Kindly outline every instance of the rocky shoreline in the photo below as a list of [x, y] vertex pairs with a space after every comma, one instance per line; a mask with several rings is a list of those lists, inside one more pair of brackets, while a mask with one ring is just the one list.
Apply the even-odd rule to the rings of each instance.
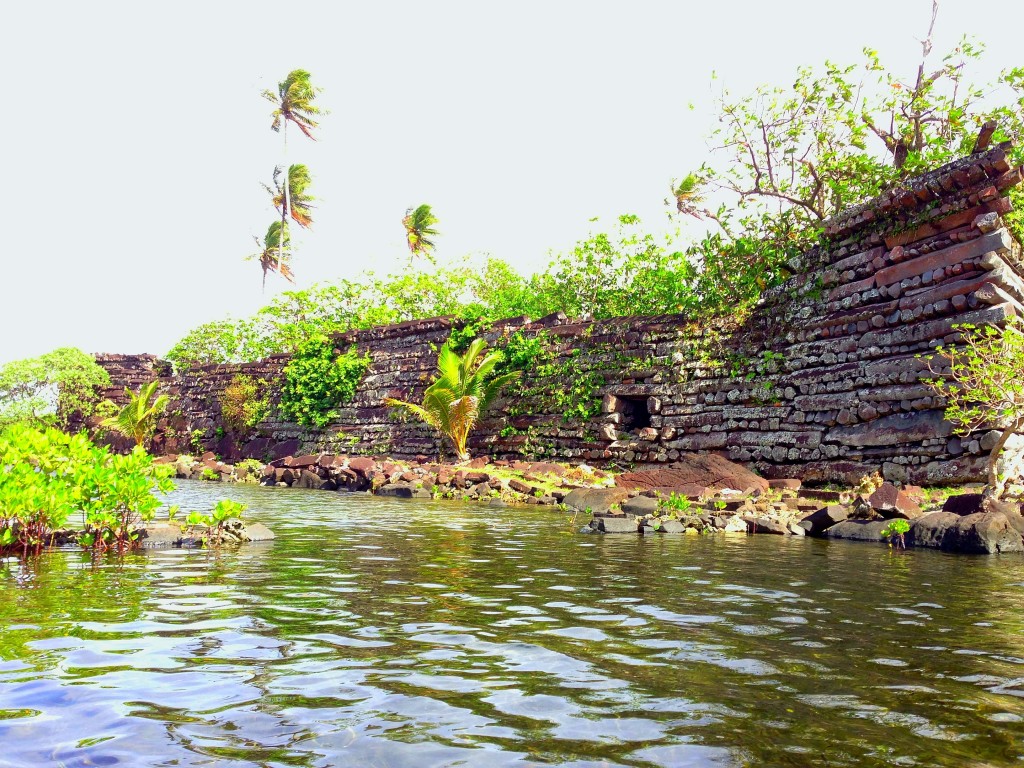
[[892, 519], [906, 520], [910, 529], [903, 535], [904, 546], [933, 548], [951, 552], [988, 554], [1024, 552], [1024, 520], [1021, 503], [999, 502], [983, 506], [980, 492], [948, 496], [941, 504], [930, 500], [925, 489], [869, 481], [856, 491], [804, 488], [798, 479], [767, 480], [715, 454], [690, 454], [666, 467], [633, 472], [612, 473], [584, 465], [570, 466], [546, 462], [490, 461], [484, 456], [462, 465], [441, 464], [422, 456], [411, 462], [385, 458], [323, 454], [284, 457], [265, 465], [255, 462], [226, 465], [208, 453], [200, 458], [172, 455], [159, 458], [158, 463], [173, 464], [178, 478], [257, 483], [269, 486], [366, 493], [400, 498], [468, 500], [499, 506], [522, 504], [550, 506], [593, 516], [583, 533], [681, 534], [765, 534], [882, 543], [889, 541], [882, 533]]
[[[133, 543], [140, 549], [185, 548], [200, 548], [212, 546], [208, 537], [201, 528], [191, 529], [172, 522], [159, 521], [139, 526], [131, 531], [136, 537]], [[275, 540], [275, 534], [264, 524], [256, 522], [244, 522], [238, 518], [230, 521], [216, 533], [216, 546], [234, 544], [265, 542]], [[82, 548], [81, 539], [87, 532], [83, 530], [64, 528], [49, 534], [47, 541], [49, 546], [57, 548]]]

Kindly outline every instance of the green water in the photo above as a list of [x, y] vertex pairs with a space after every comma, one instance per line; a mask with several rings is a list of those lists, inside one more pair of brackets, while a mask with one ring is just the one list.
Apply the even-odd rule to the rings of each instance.
[[776, 537], [586, 536], [567, 513], [392, 500], [324, 492], [183, 483], [174, 495], [183, 508], [211, 506], [217, 494], [242, 500], [279, 535], [275, 542], [219, 552], [156, 551], [94, 564], [81, 552], [53, 552], [27, 568], [12, 560], [0, 565], [0, 765], [5, 766], [604, 766], [1003, 766], [1024, 762], [1024, 558], [955, 556], [926, 551], [892, 555], [885, 547]]

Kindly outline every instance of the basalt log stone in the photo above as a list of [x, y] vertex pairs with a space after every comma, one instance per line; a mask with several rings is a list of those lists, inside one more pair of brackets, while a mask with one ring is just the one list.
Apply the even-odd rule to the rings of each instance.
[[[1010, 316], [1024, 314], [1024, 266], [1004, 217], [1013, 209], [1007, 194], [1022, 180], [1019, 169], [1011, 167], [1011, 145], [1001, 143], [914, 178], [825, 222], [823, 242], [792, 260], [793, 278], [764, 292], [759, 304], [743, 320], [675, 315], [582, 320], [556, 313], [535, 321], [522, 317], [499, 321], [480, 333], [491, 347], [502, 347], [512, 333], [543, 348], [546, 364], [527, 366], [518, 382], [485, 413], [469, 442], [470, 452], [497, 460], [542, 459], [567, 463], [663, 470], [700, 452], [714, 452], [767, 478], [850, 483], [879, 471], [890, 483], [959, 484], [984, 480], [990, 443], [983, 434], [955, 437], [930, 386], [929, 358], [937, 346], [955, 343], [962, 323], [1000, 327]], [[434, 457], [449, 450], [433, 429], [412, 419], [399, 419], [382, 403], [387, 396], [418, 402], [435, 371], [437, 349], [466, 321], [444, 316], [336, 334], [335, 347], [370, 354], [371, 364], [350, 402], [339, 404], [334, 420], [323, 429], [308, 429], [275, 416], [288, 354], [244, 364], [198, 366], [177, 375], [152, 355], [100, 355], [96, 359], [111, 375], [111, 389], [102, 395], [123, 403], [123, 389], [159, 379], [172, 401], [156, 435], [162, 451], [185, 454], [215, 448], [223, 456], [270, 459], [303, 454]], [[271, 404], [268, 417], [244, 434], [232, 433], [221, 416], [220, 397], [238, 374], [268, 381]], [[675, 475], [671, 481], [637, 480], [637, 487], [668, 487], [684, 479]]]
[[620, 488], [581, 488], [572, 490], [564, 497], [563, 502], [569, 508], [578, 511], [589, 511], [596, 515], [608, 513], [613, 508], [629, 497], [629, 490]]
[[617, 486], [629, 489], [671, 489], [695, 486], [714, 491], [730, 489], [746, 493], [767, 491], [769, 487], [769, 482], [747, 469], [716, 454], [691, 454], [682, 457], [668, 467], [636, 472], [629, 472], [618, 475], [615, 480]]

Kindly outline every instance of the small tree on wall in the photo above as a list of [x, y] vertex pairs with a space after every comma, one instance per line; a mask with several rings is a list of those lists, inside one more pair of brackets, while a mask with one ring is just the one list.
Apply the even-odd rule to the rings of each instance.
[[940, 377], [928, 382], [947, 401], [945, 417], [955, 424], [957, 432], [965, 435], [987, 428], [999, 429], [999, 436], [990, 452], [988, 462], [986, 496], [997, 499], [1003, 495], [1009, 477], [1000, 473], [1000, 460], [1008, 443], [1015, 434], [1024, 431], [1024, 325], [1018, 317], [1011, 317], [1004, 328], [988, 326], [979, 328], [971, 325], [955, 326], [962, 336], [960, 343], [947, 349], [937, 347], [938, 357], [929, 362], [929, 369]]
[[384, 400], [385, 405], [406, 409], [434, 428], [452, 443], [458, 461], [466, 461], [471, 457], [466, 446], [469, 434], [482, 414], [504, 386], [519, 376], [519, 372], [515, 371], [501, 375], [494, 375], [494, 368], [502, 358], [501, 352], [494, 352], [481, 358], [485, 345], [484, 339], [473, 340], [466, 352], [461, 356], [452, 350], [447, 343], [443, 345], [438, 357], [438, 374], [426, 391], [421, 405], [390, 398]]
[[125, 387], [125, 395], [128, 401], [115, 415], [103, 420], [101, 426], [134, 440], [137, 446], [145, 447], [155, 432], [158, 420], [165, 410], [169, 400], [167, 395], [156, 395], [160, 381], [153, 381], [148, 384], [142, 385], [137, 394]]

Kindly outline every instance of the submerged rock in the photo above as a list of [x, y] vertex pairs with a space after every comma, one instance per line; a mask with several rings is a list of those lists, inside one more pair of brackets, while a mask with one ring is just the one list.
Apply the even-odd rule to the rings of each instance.
[[636, 520], [633, 516], [621, 516], [617, 517], [603, 517], [595, 518], [596, 525], [597, 530], [607, 533], [637, 533], [638, 527]]

